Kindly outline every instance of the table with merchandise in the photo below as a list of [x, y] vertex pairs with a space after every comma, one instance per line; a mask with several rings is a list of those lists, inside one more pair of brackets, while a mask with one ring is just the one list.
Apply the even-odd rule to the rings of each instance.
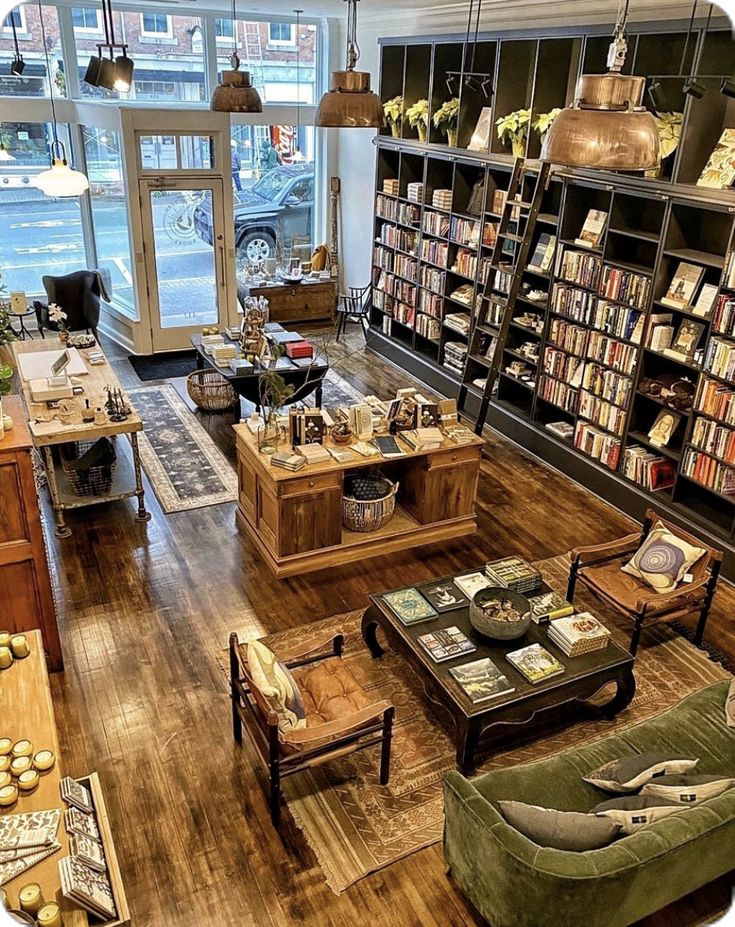
[[[506, 733], [509, 725], [520, 731], [542, 711], [560, 712], [563, 706], [576, 704], [611, 718], [629, 705], [635, 693], [634, 657], [611, 639], [608, 629], [590, 612], [579, 612], [545, 584], [540, 573], [517, 556], [488, 563], [487, 567], [372, 596], [362, 621], [362, 636], [375, 659], [385, 652], [377, 630], [381, 631], [391, 648], [407, 660], [429, 692], [454, 718], [457, 765], [464, 774], [474, 770], [476, 749], [482, 736], [492, 727], [494, 733]], [[527, 595], [532, 617], [525, 635], [513, 640], [496, 640], [479, 633], [470, 621], [470, 601], [478, 591], [486, 588], [506, 589]], [[589, 701], [610, 683], [616, 686], [614, 697], [600, 706]]]

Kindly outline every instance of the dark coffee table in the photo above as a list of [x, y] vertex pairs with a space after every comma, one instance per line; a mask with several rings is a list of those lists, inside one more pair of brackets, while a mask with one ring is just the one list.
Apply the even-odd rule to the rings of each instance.
[[[458, 768], [468, 774], [474, 767], [475, 750], [482, 734], [494, 725], [518, 725], [531, 721], [540, 711], [557, 709], [571, 702], [585, 703], [609, 682], [617, 685], [616, 695], [601, 707], [586, 706], [588, 710], [611, 718], [630, 704], [635, 693], [634, 657], [611, 640], [604, 650], [568, 659], [548, 638], [548, 625], [532, 625], [525, 637], [509, 642], [499, 642], [481, 636], [470, 624], [468, 607], [442, 613], [436, 618], [406, 628], [379, 595], [371, 595], [371, 602], [362, 619], [362, 635], [373, 656], [378, 659], [384, 652], [375, 632], [380, 628], [392, 649], [407, 659], [433, 697], [452, 714], [455, 724]], [[514, 692], [474, 705], [449, 673], [450, 668], [489, 656], [515, 688]], [[538, 641], [565, 666], [565, 673], [538, 684], [529, 683], [505, 658], [506, 654]], [[476, 651], [442, 663], [435, 663], [416, 640], [420, 635], [451, 626], [458, 626], [477, 647]], [[446, 579], [472, 572], [465, 570]], [[544, 584], [539, 592], [550, 591]]]
[[[295, 365], [278, 367], [276, 371], [288, 385], [293, 386], [294, 391], [286, 404], [293, 404], [301, 401], [315, 391], [315, 404], [320, 409], [322, 405], [322, 388], [324, 378], [329, 369], [329, 364], [325, 358], [318, 356], [310, 367], [302, 368]], [[224, 368], [216, 365], [211, 357], [202, 348], [202, 335], [192, 335], [191, 342], [196, 351], [197, 369], [212, 368], [228, 380], [238, 395], [254, 404], [259, 412], [261, 401], [261, 390], [260, 377], [263, 371], [256, 366], [253, 371], [243, 374], [236, 374], [228, 367]], [[234, 344], [238, 343], [224, 335], [225, 343]]]

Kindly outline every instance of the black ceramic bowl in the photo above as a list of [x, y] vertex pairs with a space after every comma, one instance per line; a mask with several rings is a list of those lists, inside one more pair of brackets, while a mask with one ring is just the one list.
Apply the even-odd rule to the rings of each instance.
[[[528, 599], [521, 594], [511, 591], [504, 587], [486, 587], [475, 594], [470, 604], [469, 613], [470, 621], [474, 629], [483, 635], [498, 640], [515, 640], [526, 634], [531, 624], [531, 609]], [[506, 621], [498, 620], [488, 616], [481, 606], [495, 599], [509, 600], [514, 608], [520, 613], [521, 617], [518, 621]]]

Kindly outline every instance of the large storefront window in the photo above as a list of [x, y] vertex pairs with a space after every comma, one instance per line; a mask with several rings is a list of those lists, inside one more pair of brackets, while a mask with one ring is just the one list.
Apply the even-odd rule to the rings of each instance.
[[[0, 139], [13, 160], [0, 160], [0, 263], [8, 290], [24, 290], [29, 298], [44, 296], [43, 275], [62, 275], [88, 267], [82, 230], [80, 200], [76, 198], [53, 199], [46, 196], [34, 186], [36, 176], [49, 167], [49, 143], [51, 139], [51, 127], [46, 124], [4, 123], [0, 129]], [[68, 136], [64, 126], [59, 126], [59, 139], [70, 149]]]
[[82, 127], [89, 182], [93, 232], [97, 257], [97, 266], [106, 270], [110, 276], [112, 291], [111, 296], [113, 305], [129, 316], [135, 314], [133, 275], [128, 232], [128, 221], [123, 179], [119, 134], [113, 130]]
[[[76, 25], [74, 31], [81, 92], [82, 96], [105, 100], [119, 98], [130, 101], [177, 102], [201, 102], [205, 100], [204, 54], [201, 21], [198, 17], [170, 15], [156, 12], [137, 13], [115, 11], [113, 17], [116, 39], [128, 43], [128, 55], [135, 61], [134, 79], [131, 91], [125, 94], [90, 86], [83, 79], [90, 56], [97, 54], [96, 42], [101, 40], [88, 26], [81, 28]], [[93, 26], [96, 8], [76, 8], [72, 14]]]
[[[49, 97], [46, 60], [41, 33], [41, 25], [38, 4], [20, 4], [0, 22], [0, 96], [18, 96]], [[66, 86], [64, 66], [62, 58], [59, 20], [56, 7], [43, 5], [42, 10], [55, 96], [65, 96]], [[15, 50], [10, 16], [15, 24], [20, 53], [25, 63], [21, 76], [10, 75], [10, 66], [15, 56]]]

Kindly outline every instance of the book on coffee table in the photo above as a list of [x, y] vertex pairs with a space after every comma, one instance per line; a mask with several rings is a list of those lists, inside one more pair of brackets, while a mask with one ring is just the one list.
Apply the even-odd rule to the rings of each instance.
[[541, 644], [536, 643], [507, 654], [506, 659], [530, 682], [536, 684], [566, 672], [564, 666], [547, 650]]
[[451, 579], [427, 583], [418, 587], [420, 592], [438, 612], [452, 611], [468, 605], [469, 600]]
[[413, 587], [402, 589], [384, 594], [382, 598], [398, 618], [404, 625], [409, 626], [438, 617], [438, 613], [420, 593]]
[[574, 606], [558, 593], [553, 590], [528, 599], [531, 610], [532, 620], [538, 624], [545, 624], [552, 620], [574, 614]]
[[489, 657], [477, 660], [449, 670], [451, 675], [474, 704], [514, 692], [515, 688]]
[[455, 577], [454, 582], [470, 601], [480, 589], [486, 588], [492, 585], [491, 581], [480, 571]]
[[454, 626], [446, 629], [438, 629], [433, 632], [421, 635], [417, 639], [419, 644], [435, 662], [439, 663], [454, 659], [476, 651], [476, 647], [459, 628]]
[[574, 657], [606, 648], [610, 639], [610, 631], [594, 616], [588, 612], [582, 612], [577, 614], [552, 621], [549, 628], [549, 639], [569, 657]]

